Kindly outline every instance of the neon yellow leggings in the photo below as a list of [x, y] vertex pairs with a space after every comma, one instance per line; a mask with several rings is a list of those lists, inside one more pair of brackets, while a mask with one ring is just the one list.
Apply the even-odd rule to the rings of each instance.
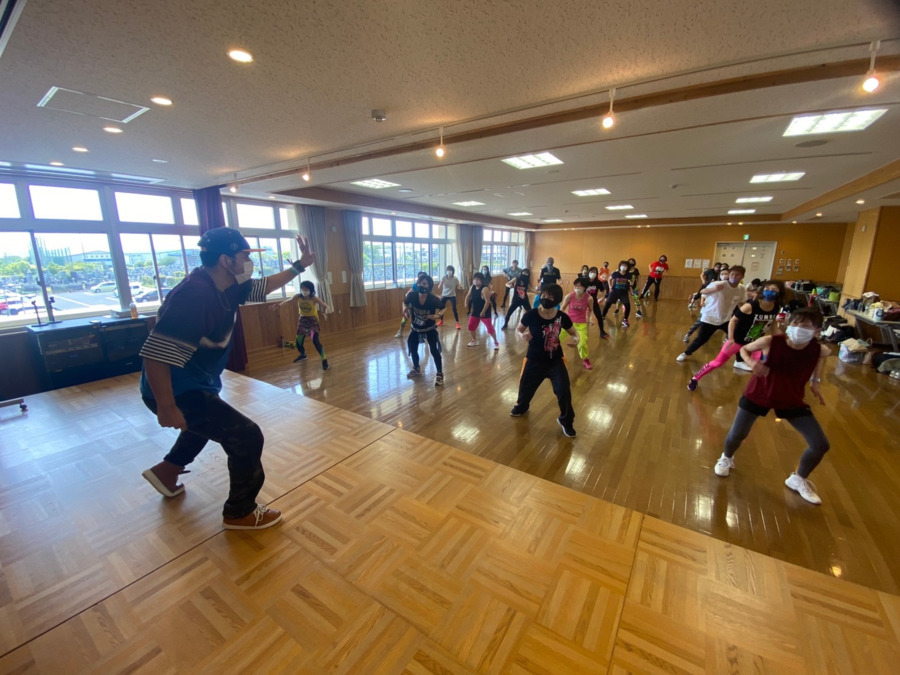
[[[587, 323], [573, 323], [574, 331], [579, 335], [579, 341], [577, 347], [579, 358], [584, 359], [588, 358], [589, 352], [587, 341]], [[561, 330], [560, 335], [560, 342], [563, 343], [568, 339], [568, 334], [565, 330]]]

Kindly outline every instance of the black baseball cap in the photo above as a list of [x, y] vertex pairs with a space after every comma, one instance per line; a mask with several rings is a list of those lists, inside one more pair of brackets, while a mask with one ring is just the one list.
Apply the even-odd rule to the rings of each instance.
[[218, 256], [224, 254], [234, 258], [238, 252], [260, 252], [266, 249], [252, 249], [248, 242], [238, 230], [227, 227], [217, 227], [209, 230], [201, 236], [198, 245], [203, 252], [208, 252]]

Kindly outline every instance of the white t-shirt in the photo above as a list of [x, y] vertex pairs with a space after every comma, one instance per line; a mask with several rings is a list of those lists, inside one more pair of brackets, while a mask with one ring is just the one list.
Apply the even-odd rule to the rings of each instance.
[[700, 318], [703, 322], [714, 325], [720, 325], [730, 320], [735, 307], [746, 302], [747, 296], [746, 287], [740, 284], [734, 288], [727, 282], [722, 280], [711, 283], [705, 290], [710, 291], [704, 294], [706, 301], [702, 309]]
[[460, 283], [458, 278], [454, 276], [450, 277], [446, 276], [441, 280], [442, 286], [441, 296], [445, 298], [455, 296], [459, 287]]

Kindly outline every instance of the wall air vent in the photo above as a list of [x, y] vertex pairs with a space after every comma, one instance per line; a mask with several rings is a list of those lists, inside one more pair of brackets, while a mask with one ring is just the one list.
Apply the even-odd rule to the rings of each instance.
[[126, 124], [147, 111], [148, 107], [55, 86], [52, 86], [37, 105], [39, 107], [108, 120], [119, 123]]

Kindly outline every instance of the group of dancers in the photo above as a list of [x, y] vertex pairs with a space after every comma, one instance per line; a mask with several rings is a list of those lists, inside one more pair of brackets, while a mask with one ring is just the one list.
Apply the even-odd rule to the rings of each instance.
[[[267, 294], [283, 286], [314, 262], [314, 255], [304, 238], [297, 236], [300, 259], [281, 272], [255, 279], [248, 241], [234, 228], [215, 228], [200, 237], [201, 264], [164, 298], [154, 328], [142, 349], [141, 396], [161, 426], [179, 429], [178, 439], [162, 461], [142, 473], [145, 479], [165, 498], [176, 498], [186, 490], [178, 480], [210, 439], [219, 442], [227, 454], [231, 489], [222, 511], [225, 529], [263, 529], [281, 521], [281, 512], [255, 502], [265, 478], [261, 461], [263, 438], [260, 427], [220, 398], [221, 376], [230, 350], [238, 307], [249, 301], [264, 302]], [[801, 308], [780, 320], [783, 287], [777, 280], [764, 281], [748, 295], [742, 267], [733, 267], [718, 281], [712, 268], [696, 298], [703, 301], [697, 337], [676, 360], [683, 362], [721, 329], [728, 337], [718, 356], [692, 375], [688, 387], [693, 393], [703, 377], [735, 355], [752, 373], [714, 472], [723, 478], [735, 469], [734, 456], [756, 420], [774, 409], [777, 416], [788, 421], [809, 444], [786, 485], [812, 504], [821, 502], [808, 478], [830, 447], [804, 396], [807, 380], [814, 396], [824, 404], [819, 384], [828, 350], [816, 341], [824, 321], [815, 309]], [[640, 275], [634, 259], [620, 261], [618, 268], [583, 266], [570, 293], [564, 294], [553, 258], [548, 258], [533, 287], [530, 272], [514, 263], [503, 271], [507, 278], [501, 309], [507, 309], [502, 328], [507, 329], [514, 311], [522, 309], [514, 334], [528, 345], [511, 417], [526, 415], [539, 385], [549, 378], [559, 406], [558, 422], [565, 437], [576, 437], [569, 377], [562, 347], [565, 341], [577, 349], [585, 370], [593, 369], [587, 351], [588, 325], [596, 319], [602, 337], [608, 337], [603, 322], [612, 306], [624, 306], [623, 327], [627, 328], [632, 298], [638, 307], [653, 287], [658, 300], [661, 281], [668, 269], [665, 255], [652, 263], [642, 292], [636, 292]], [[456, 301], [460, 283], [450, 265], [438, 285], [423, 271], [404, 298], [402, 327], [411, 326], [407, 344], [412, 363], [409, 378], [420, 377], [419, 344], [426, 341], [436, 368], [435, 387], [444, 385], [439, 331], [447, 305], [451, 305], [457, 329], [461, 329]], [[478, 347], [477, 327], [483, 323], [494, 350], [500, 348], [492, 319], [499, 319], [491, 271], [485, 266], [474, 277], [464, 301], [468, 313], [469, 347]], [[273, 307], [296, 301], [300, 312], [297, 329], [297, 361], [306, 361], [305, 340], [309, 336], [326, 371], [329, 366], [319, 336], [318, 311], [330, 311], [310, 281], [303, 281], [299, 293]], [[528, 291], [535, 292], [534, 306], [529, 307]]]

